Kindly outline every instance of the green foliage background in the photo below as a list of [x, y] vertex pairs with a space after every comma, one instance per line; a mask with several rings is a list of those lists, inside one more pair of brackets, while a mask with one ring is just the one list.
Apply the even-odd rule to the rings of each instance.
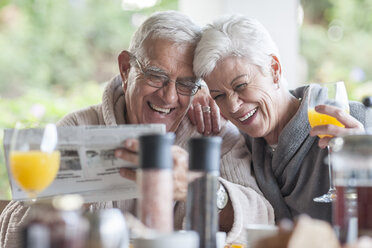
[[[304, 11], [304, 22], [300, 29], [300, 41], [301, 53], [308, 63], [308, 67], [307, 82], [329, 82], [341, 80], [345, 81], [348, 88], [349, 99], [361, 101], [363, 97], [372, 95], [372, 70], [370, 70], [372, 62], [372, 20], [372, 1], [366, 0], [301, 0]], [[334, 32], [336, 27], [336, 38], [332, 30], [332, 28]]]
[[[105, 82], [117, 74], [116, 56], [123, 50], [128, 47], [130, 38], [136, 28], [136, 22], [140, 21], [155, 11], [177, 9], [178, 2], [174, 0], [163, 0], [153, 7], [134, 11], [127, 11], [122, 9], [121, 0], [18, 0], [8, 1], [1, 0], [0, 6], [0, 129], [13, 127], [16, 121], [22, 121], [35, 125], [42, 125], [48, 122], [55, 122], [69, 112], [87, 106], [99, 103]], [[0, 154], [0, 199], [10, 197], [7, 177], [3, 158]]]

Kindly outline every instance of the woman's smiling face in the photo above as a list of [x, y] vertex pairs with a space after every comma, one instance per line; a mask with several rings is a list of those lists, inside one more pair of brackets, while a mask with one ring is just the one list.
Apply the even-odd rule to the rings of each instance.
[[272, 73], [267, 73], [271, 75], [264, 75], [258, 67], [252, 64], [246, 59], [242, 57], [230, 56], [218, 62], [213, 71], [204, 79], [208, 85], [212, 96], [220, 108], [222, 115], [231, 121], [240, 129], [252, 137], [266, 137], [274, 132], [279, 120], [278, 116], [280, 105], [277, 88], [277, 84], [273, 79]]

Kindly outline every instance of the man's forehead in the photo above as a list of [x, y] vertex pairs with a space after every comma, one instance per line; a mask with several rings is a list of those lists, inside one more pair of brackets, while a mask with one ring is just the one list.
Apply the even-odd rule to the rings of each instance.
[[166, 56], [178, 56], [185, 55], [190, 58], [192, 59], [195, 47], [195, 45], [188, 43], [183, 42], [183, 43], [172, 41], [174, 40], [163, 38], [149, 38], [144, 41], [142, 48], [144, 54], [142, 55], [148, 59], [155, 59], [159, 57]]

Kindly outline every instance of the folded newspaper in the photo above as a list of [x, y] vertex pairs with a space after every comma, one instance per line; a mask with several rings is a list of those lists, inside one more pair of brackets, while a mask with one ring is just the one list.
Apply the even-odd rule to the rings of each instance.
[[[131, 168], [136, 167], [127, 161], [119, 159], [114, 156], [115, 149], [122, 146], [123, 141], [129, 138], [135, 138], [145, 134], [165, 134], [165, 125], [161, 124], [145, 124], [141, 125], [98, 126], [58, 127], [58, 149], [61, 155], [60, 168], [56, 178], [50, 186], [38, 195], [39, 198], [57, 195], [75, 193], [81, 195], [86, 202], [91, 202], [117, 200], [136, 198], [138, 194], [137, 188], [135, 182], [125, 179], [119, 175], [119, 169], [124, 167]], [[4, 148], [6, 163], [13, 200], [23, 200], [27, 199], [27, 195], [17, 184], [11, 175], [9, 163], [9, 150], [13, 129], [6, 129], [4, 132]], [[40, 141], [43, 133], [43, 129], [28, 129], [23, 133], [25, 141], [31, 142], [31, 146], [40, 145]]]

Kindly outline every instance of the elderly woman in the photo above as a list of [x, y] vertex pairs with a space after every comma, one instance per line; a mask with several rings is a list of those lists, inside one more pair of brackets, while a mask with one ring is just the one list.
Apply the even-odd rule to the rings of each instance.
[[305, 213], [315, 218], [331, 221], [331, 204], [313, 202], [313, 198], [326, 192], [329, 186], [328, 169], [324, 162], [328, 149], [324, 149], [330, 138], [318, 139], [317, 134], [340, 135], [351, 130], [362, 130], [366, 117], [364, 106], [359, 103], [350, 103], [350, 115], [335, 108], [323, 105], [317, 106], [316, 111], [336, 117], [346, 128], [342, 128], [331, 125], [311, 128], [307, 118], [307, 98], [309, 86], [300, 87], [290, 92], [286, 87], [287, 83], [283, 75], [283, 70], [278, 50], [270, 35], [261, 24], [254, 20], [241, 16], [230, 16], [218, 20], [206, 27], [195, 51], [194, 62], [194, 73], [205, 80], [215, 101], [220, 108], [221, 114], [237, 126], [246, 137], [246, 144], [252, 155], [252, 160], [247, 162], [252, 166], [260, 188], [273, 207], [277, 221], [283, 218], [291, 219], [297, 215]]

